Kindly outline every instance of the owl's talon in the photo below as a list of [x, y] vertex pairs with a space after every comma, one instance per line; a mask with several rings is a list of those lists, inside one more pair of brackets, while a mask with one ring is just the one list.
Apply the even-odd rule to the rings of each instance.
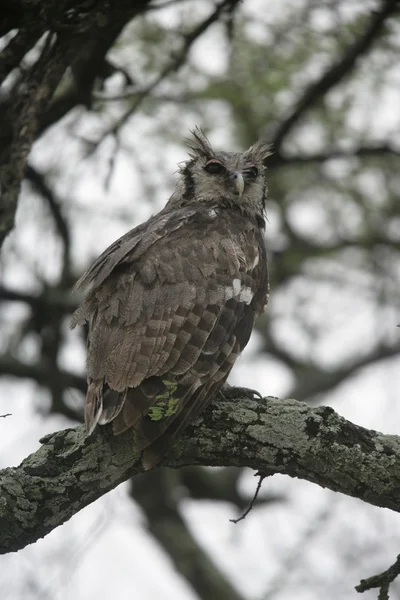
[[248, 388], [242, 387], [229, 386], [223, 388], [220, 392], [220, 394], [224, 400], [238, 398], [239, 396], [243, 396], [253, 401], [255, 397], [261, 400], [263, 399], [263, 396], [256, 390]]

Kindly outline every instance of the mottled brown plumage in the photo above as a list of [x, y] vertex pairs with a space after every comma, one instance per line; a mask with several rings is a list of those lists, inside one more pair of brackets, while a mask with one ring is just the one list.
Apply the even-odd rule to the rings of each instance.
[[165, 454], [173, 437], [185, 428], [217, 394], [226, 380], [235, 361], [249, 340], [255, 317], [263, 312], [267, 303], [268, 283], [265, 247], [263, 237], [266, 188], [263, 161], [269, 152], [261, 141], [242, 154], [214, 152], [203, 133], [196, 128], [190, 141], [190, 160], [180, 167], [180, 177], [174, 193], [162, 211], [112, 244], [80, 279], [74, 288], [90, 284], [90, 290], [74, 315], [72, 326], [87, 321], [89, 326], [87, 369], [86, 427], [89, 435], [97, 425], [112, 422], [115, 435], [130, 427], [134, 429], [136, 450], [144, 450], [143, 463], [147, 469], [158, 463]]

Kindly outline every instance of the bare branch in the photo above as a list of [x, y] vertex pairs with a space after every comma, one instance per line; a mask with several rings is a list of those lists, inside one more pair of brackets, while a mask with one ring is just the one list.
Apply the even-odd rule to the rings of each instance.
[[54, 370], [51, 365], [47, 365], [45, 361], [39, 362], [32, 364], [28, 364], [7, 355], [0, 355], [0, 375], [22, 378], [32, 379], [42, 386], [51, 388], [54, 379], [60, 388], [66, 389], [71, 388], [79, 390], [85, 393], [87, 385], [86, 378], [61, 369]]
[[293, 356], [290, 351], [281, 347], [268, 332], [264, 330], [262, 334], [265, 340], [265, 344], [264, 351], [281, 361], [292, 369], [296, 381], [289, 393], [301, 401], [308, 400], [323, 393], [331, 390], [348, 379], [352, 377], [361, 369], [377, 362], [395, 357], [400, 354], [400, 343], [394, 344], [390, 346], [379, 345], [363, 356], [359, 356], [355, 359], [347, 362], [345, 366], [330, 370], [322, 369], [317, 366]]
[[398, 555], [396, 561], [385, 571], [377, 575], [373, 576], [361, 581], [359, 585], [357, 585], [355, 589], [360, 593], [373, 589], [379, 588], [379, 593], [378, 600], [389, 600], [389, 586], [400, 573], [400, 555]]
[[[47, 110], [41, 119], [39, 133], [41, 134], [49, 127], [58, 121], [76, 106], [84, 106], [89, 109], [92, 105], [94, 84], [98, 78], [104, 79], [118, 70], [106, 60], [105, 56], [132, 15], [129, 13], [124, 15], [118, 14], [110, 23], [109, 27], [99, 36], [82, 41], [80, 49], [72, 63], [69, 84], [64, 86], [62, 92], [55, 94]], [[129, 75], [125, 73], [126, 78], [129, 79]]]
[[243, 596], [237, 592], [229, 581], [210, 558], [206, 551], [197, 542], [179, 511], [179, 497], [176, 493], [176, 484], [178, 473], [169, 469], [156, 469], [142, 476], [132, 478], [131, 494], [135, 501], [139, 503], [147, 518], [148, 530], [164, 548], [173, 561], [176, 568], [188, 581], [201, 599], [208, 600], [244, 600]]
[[44, 289], [42, 294], [38, 295], [31, 295], [31, 294], [5, 288], [0, 286], [0, 303], [3, 301], [9, 301], [22, 302], [28, 304], [34, 309], [51, 311], [56, 309], [59, 312], [64, 312], [66, 315], [71, 313], [78, 307], [78, 302], [76, 298], [72, 297], [70, 293], [63, 291], [56, 287], [52, 288], [49, 287]]
[[115, 135], [118, 131], [138, 109], [142, 103], [169, 75], [178, 71], [185, 61], [191, 48], [200, 36], [212, 25], [216, 22], [224, 11], [233, 7], [241, 0], [222, 0], [211, 14], [194, 28], [191, 32], [183, 36], [183, 43], [181, 49], [173, 54], [172, 58], [156, 77], [147, 85], [137, 90], [131, 94], [134, 98], [134, 100], [129, 108], [117, 121], [113, 126], [102, 135], [100, 142], [110, 134]]
[[271, 137], [271, 141], [274, 152], [279, 153], [284, 140], [292, 129], [299, 121], [306, 111], [316, 104], [326, 93], [345, 78], [355, 67], [358, 59], [369, 51], [373, 44], [381, 33], [384, 25], [387, 19], [399, 10], [399, 4], [397, 0], [382, 0], [380, 10], [372, 10], [368, 25], [363, 34], [357, 39], [353, 45], [347, 48], [343, 55], [326, 70], [320, 78], [308, 87], [298, 101], [290, 114], [279, 124]]
[[61, 281], [68, 281], [68, 277], [70, 273], [70, 245], [71, 247], [70, 232], [66, 220], [63, 215], [59, 201], [55, 197], [53, 192], [47, 183], [43, 174], [38, 171], [30, 165], [27, 165], [25, 176], [39, 194], [46, 200], [55, 223], [59, 235], [63, 243], [63, 266], [61, 278]]
[[236, 524], [241, 521], [245, 519], [247, 515], [251, 512], [258, 497], [259, 493], [261, 489], [262, 483], [266, 476], [267, 475], [260, 473], [255, 474], [259, 477], [259, 480], [256, 487], [253, 497], [250, 501], [247, 508], [246, 509], [239, 518], [235, 519], [230, 519], [230, 522]]
[[282, 155], [281, 153], [271, 154], [267, 162], [269, 169], [290, 166], [318, 163], [322, 163], [329, 160], [347, 158], [388, 157], [386, 156], [400, 157], [400, 148], [396, 148], [389, 143], [376, 145], [355, 147], [354, 149], [343, 149], [337, 148], [329, 149], [323, 152], [313, 154], [293, 155]]
[[302, 400], [324, 393], [332, 389], [347, 379], [354, 376], [361, 369], [377, 362], [398, 356], [400, 353], [400, 343], [389, 346], [378, 346], [369, 353], [363, 356], [358, 357], [354, 360], [347, 363], [345, 367], [342, 367], [333, 371], [323, 371], [319, 369], [310, 367], [310, 365], [296, 366], [295, 370], [297, 377], [297, 383], [290, 392], [292, 396], [296, 391], [296, 397]]

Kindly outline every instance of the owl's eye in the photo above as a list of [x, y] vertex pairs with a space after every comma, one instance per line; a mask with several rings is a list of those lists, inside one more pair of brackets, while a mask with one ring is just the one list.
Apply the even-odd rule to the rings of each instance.
[[243, 171], [244, 176], [248, 179], [255, 179], [258, 175], [258, 171], [257, 167], [253, 166], [252, 166], [245, 168]]
[[204, 168], [208, 173], [213, 174], [220, 174], [224, 172], [225, 171], [225, 167], [218, 161], [214, 160], [210, 160], [205, 166]]

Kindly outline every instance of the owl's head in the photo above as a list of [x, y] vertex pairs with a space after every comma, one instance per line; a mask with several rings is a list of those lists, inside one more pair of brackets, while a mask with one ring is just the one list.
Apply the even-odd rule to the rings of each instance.
[[267, 143], [259, 141], [243, 153], [233, 153], [213, 150], [208, 139], [200, 129], [196, 128], [192, 133], [192, 138], [188, 141], [190, 160], [180, 165], [179, 171], [180, 177], [173, 195], [170, 200], [170, 204], [182, 206], [196, 203], [217, 204], [229, 207], [237, 207], [243, 212], [254, 216], [262, 215], [265, 208], [266, 188], [264, 160], [270, 153]]

